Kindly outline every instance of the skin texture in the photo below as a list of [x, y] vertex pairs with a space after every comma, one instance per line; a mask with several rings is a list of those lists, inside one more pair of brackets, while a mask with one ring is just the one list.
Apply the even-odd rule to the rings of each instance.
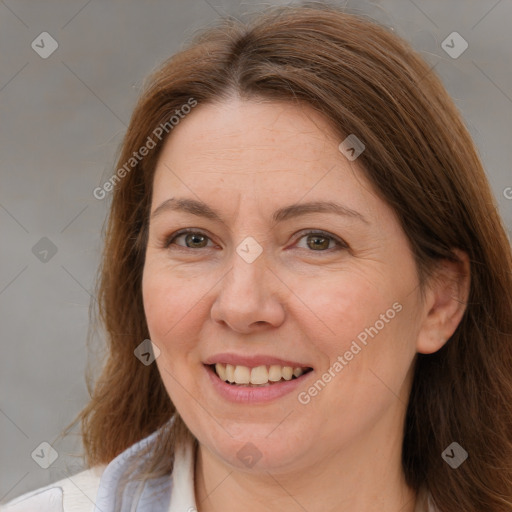
[[[356, 161], [350, 162], [338, 149], [340, 141], [320, 114], [305, 106], [232, 97], [214, 105], [200, 105], [174, 128], [160, 156], [155, 174], [151, 212], [169, 197], [199, 199], [220, 213], [224, 223], [182, 212], [165, 211], [151, 219], [143, 278], [143, 299], [151, 339], [162, 351], [156, 362], [170, 398], [199, 442], [195, 473], [196, 506], [200, 512], [238, 510], [241, 502], [246, 510], [414, 511], [415, 495], [405, 484], [400, 463], [403, 421], [412, 378], [412, 364], [417, 352], [430, 353], [439, 349], [453, 333], [462, 316], [469, 284], [461, 273], [467, 270], [467, 258], [461, 254], [464, 264], [445, 263], [438, 268], [444, 278], [431, 284], [422, 300], [415, 263], [407, 239], [391, 208], [376, 195]], [[248, 355], [263, 354], [297, 361], [314, 368], [297, 391], [265, 404], [233, 404], [215, 392], [202, 364], [209, 356], [225, 352]], [[346, 352], [358, 335], [377, 321], [397, 302], [402, 310], [389, 320], [322, 390], [306, 404], [299, 403], [297, 394], [306, 390]], [[273, 224], [270, 217], [279, 207], [311, 201], [334, 201], [360, 213], [367, 220], [330, 213], [312, 213]], [[235, 250], [248, 235], [254, 238], [264, 251], [253, 263], [246, 262]], [[250, 469], [236, 455], [247, 442], [254, 444], [262, 457]], [[166, 248], [166, 239], [182, 228], [198, 229], [199, 240], [181, 236]], [[308, 230], [323, 231], [335, 238], [315, 242], [315, 235], [303, 235]], [[336, 236], [345, 244], [337, 248]]]

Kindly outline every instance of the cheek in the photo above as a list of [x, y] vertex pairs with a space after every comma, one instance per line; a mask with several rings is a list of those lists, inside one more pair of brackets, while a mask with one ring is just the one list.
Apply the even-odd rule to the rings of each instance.
[[149, 264], [145, 268], [142, 283], [142, 291], [145, 314], [151, 339], [164, 350], [177, 349], [188, 340], [193, 339], [191, 328], [201, 324], [193, 319], [201, 313], [200, 301], [205, 292], [197, 282], [179, 278], [168, 269], [162, 269], [158, 266]]
[[[372, 285], [368, 279], [354, 274], [344, 273], [337, 279], [332, 279], [322, 285], [317, 282], [313, 288], [309, 287], [297, 291], [297, 295], [302, 298], [304, 303], [311, 306], [307, 317], [311, 319], [309, 330], [318, 334], [315, 339], [319, 339], [321, 332], [323, 340], [328, 340], [326, 350], [329, 346], [331, 355], [342, 353], [347, 350], [353, 340], [360, 334], [377, 322], [382, 323], [380, 315], [391, 309], [389, 316], [394, 315], [393, 304], [396, 300], [396, 297], [386, 284], [381, 282], [379, 287]], [[359, 337], [364, 340], [364, 334]]]
[[392, 275], [384, 279], [382, 275], [345, 273], [339, 279], [328, 282], [315, 290], [323, 289], [323, 293], [314, 293], [303, 288], [300, 292], [306, 304], [312, 304], [311, 309], [316, 315], [309, 313], [308, 317], [312, 319], [308, 327], [308, 335], [320, 351], [325, 355], [323, 372], [328, 371], [340, 378], [333, 378], [336, 382], [332, 389], [340, 387], [350, 389], [362, 398], [365, 393], [373, 394], [380, 385], [375, 375], [382, 376], [392, 389], [399, 388], [409, 368], [415, 353], [414, 345], [416, 309], [414, 297], [405, 281], [395, 280]]
[[195, 349], [195, 340], [199, 339], [198, 331], [202, 322], [198, 318], [202, 314], [200, 300], [204, 293], [200, 287], [188, 284], [186, 279], [178, 278], [175, 274], [156, 265], [149, 264], [145, 267], [142, 283], [143, 302], [150, 338], [160, 349], [160, 354], [156, 361], [157, 366], [166, 390], [175, 406], [180, 410], [185, 411], [190, 407], [190, 393], [195, 394], [195, 373], [198, 367], [198, 362]]
[[170, 327], [170, 316], [167, 312], [172, 310], [176, 304], [175, 295], [170, 293], [165, 277], [158, 279], [156, 275], [149, 270], [145, 270], [142, 285], [143, 302], [146, 319], [152, 340], [156, 342], [162, 338], [164, 334]]

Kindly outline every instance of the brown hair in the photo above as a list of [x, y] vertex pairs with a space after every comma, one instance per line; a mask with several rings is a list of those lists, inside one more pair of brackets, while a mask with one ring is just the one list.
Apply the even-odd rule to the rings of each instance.
[[[353, 133], [367, 146], [357, 161], [383, 200], [395, 210], [413, 249], [422, 287], [440, 259], [456, 259], [453, 248], [467, 252], [471, 262], [471, 286], [466, 311], [456, 331], [442, 349], [431, 355], [418, 354], [405, 424], [402, 461], [407, 483], [415, 490], [426, 487], [439, 511], [494, 512], [512, 510], [512, 260], [510, 246], [479, 157], [457, 109], [438, 78], [410, 46], [385, 27], [330, 6], [304, 5], [272, 8], [246, 23], [228, 19], [202, 33], [185, 49], [166, 61], [150, 78], [133, 113], [118, 162], [120, 169], [160, 126], [193, 97], [199, 104], [217, 102], [235, 93], [243, 97], [306, 103], [325, 116], [341, 139]], [[114, 186], [98, 291], [100, 317], [108, 336], [108, 356], [89, 403], [79, 416], [88, 465], [106, 463], [134, 443], [163, 426], [175, 412], [155, 364], [144, 367], [132, 352], [149, 335], [143, 308], [141, 284], [155, 166], [165, 137]], [[172, 471], [174, 449], [191, 434], [177, 413], [173, 425], [163, 431], [145, 469], [147, 474], [164, 475]], [[456, 471], [443, 461], [440, 453], [455, 440], [470, 456]]]

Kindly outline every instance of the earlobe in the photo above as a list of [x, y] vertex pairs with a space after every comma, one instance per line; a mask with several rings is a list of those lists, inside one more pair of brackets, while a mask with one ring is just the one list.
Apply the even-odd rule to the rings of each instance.
[[464, 252], [459, 250], [453, 250], [459, 261], [442, 260], [434, 276], [427, 285], [426, 296], [423, 313], [424, 319], [419, 331], [417, 341], [417, 352], [425, 354], [435, 353], [446, 343], [456, 330], [463, 317], [467, 304], [470, 288], [470, 264], [468, 255]]

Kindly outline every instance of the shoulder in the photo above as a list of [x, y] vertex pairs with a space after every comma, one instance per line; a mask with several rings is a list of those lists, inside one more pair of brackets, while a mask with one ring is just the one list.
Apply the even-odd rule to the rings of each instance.
[[22, 495], [3, 505], [0, 505], [0, 512], [30, 512], [34, 511], [43, 512], [94, 512], [95, 500], [99, 486], [101, 477], [106, 466], [102, 466], [97, 466]]
[[[111, 491], [118, 488], [126, 473], [133, 469], [131, 462], [140, 460], [141, 450], [149, 444], [154, 442], [160, 431], [159, 429], [125, 450], [107, 464], [99, 465], [22, 495], [4, 505], [0, 505], [0, 512], [93, 512], [97, 510], [109, 511], [114, 509], [116, 495]], [[150, 501], [153, 497], [152, 492], [156, 490], [164, 490], [162, 503], [167, 504], [170, 496], [172, 479], [166, 478], [152, 480], [149, 485], [137, 485], [128, 489], [127, 499], [131, 501], [128, 508], [132, 507], [134, 500]], [[144, 508], [151, 511], [151, 506]], [[169, 422], [174, 420], [174, 415]]]

